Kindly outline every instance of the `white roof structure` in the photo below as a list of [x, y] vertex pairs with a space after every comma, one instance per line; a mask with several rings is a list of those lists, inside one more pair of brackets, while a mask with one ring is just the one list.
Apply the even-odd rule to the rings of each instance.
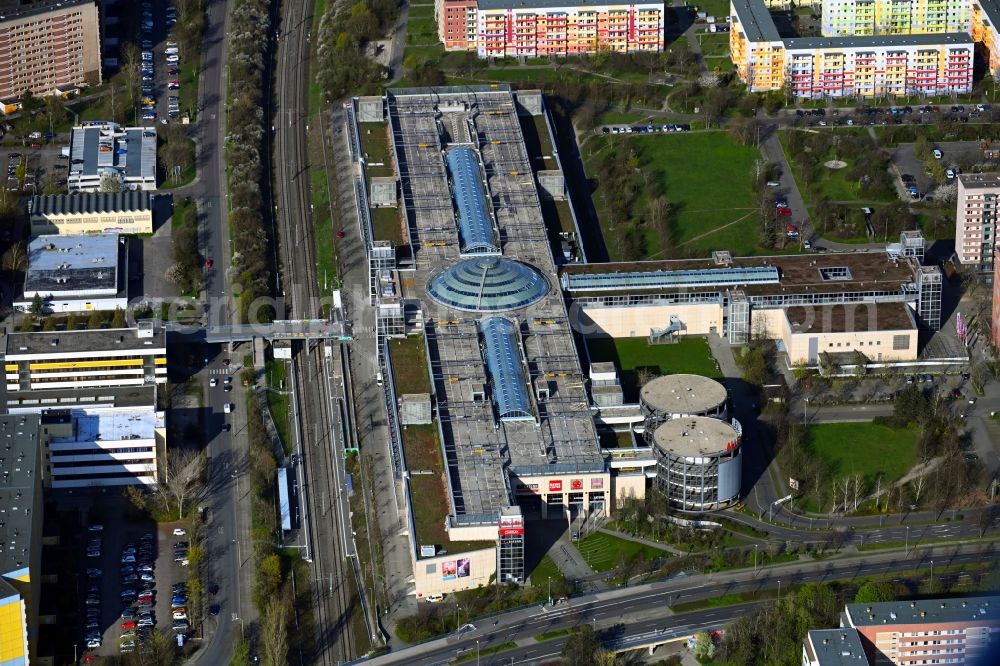
[[124, 190], [156, 190], [156, 155], [157, 137], [155, 127], [123, 127], [111, 122], [90, 121], [73, 128], [70, 150], [70, 166], [68, 184], [70, 191], [99, 192], [102, 177], [109, 174], [118, 178]]

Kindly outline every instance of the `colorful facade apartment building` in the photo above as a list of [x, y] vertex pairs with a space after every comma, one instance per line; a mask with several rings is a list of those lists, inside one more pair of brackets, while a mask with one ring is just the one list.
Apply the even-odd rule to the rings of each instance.
[[949, 664], [954, 666], [995, 664], [1000, 630], [1000, 596], [975, 596], [963, 598], [930, 599], [862, 604], [847, 604], [841, 616], [841, 628], [809, 631], [803, 645], [802, 666], [914, 666], [930, 664]]
[[970, 23], [970, 0], [822, 0], [822, 34], [827, 37], [850, 36], [898, 35], [932, 33], [968, 32]]
[[965, 32], [933, 34], [883, 35], [859, 37], [820, 37], [782, 38], [763, 0], [733, 0], [731, 7], [730, 53], [738, 74], [753, 92], [761, 92], [787, 89], [792, 95], [803, 98], [924, 94], [935, 95], [969, 92], [972, 88], [974, 48], [972, 37]]
[[978, 44], [982, 44], [988, 56], [988, 68], [995, 78], [1000, 77], [1000, 34], [998, 34], [998, 24], [1000, 24], [1000, 0], [971, 0], [971, 24], [969, 30], [974, 41]]
[[964, 266], [981, 272], [991, 272], [994, 267], [994, 250], [997, 244], [997, 218], [1000, 201], [1000, 174], [962, 174], [958, 175], [956, 212], [955, 251], [960, 263]]
[[101, 83], [100, 40], [97, 3], [93, 0], [43, 0], [29, 4], [18, 0], [0, 0], [0, 98], [6, 99], [20, 97], [27, 89], [38, 95], [52, 94], [57, 88]]
[[475, 50], [479, 57], [534, 57], [563, 56], [608, 50], [616, 52], [661, 51], [664, 46], [664, 2], [627, 2], [608, 4], [579, 0], [574, 4], [567, 0], [534, 0], [529, 3], [520, 3], [509, 0], [437, 0], [435, 7], [439, 38], [447, 50]]

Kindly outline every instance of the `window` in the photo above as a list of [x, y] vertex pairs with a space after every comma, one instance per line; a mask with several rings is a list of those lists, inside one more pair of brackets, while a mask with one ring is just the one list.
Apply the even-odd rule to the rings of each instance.
[[905, 350], [910, 348], [910, 335], [893, 335], [893, 350]]

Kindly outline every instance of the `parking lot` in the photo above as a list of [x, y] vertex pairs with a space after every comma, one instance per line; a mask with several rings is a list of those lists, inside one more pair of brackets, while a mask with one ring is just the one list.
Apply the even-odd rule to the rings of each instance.
[[180, 55], [177, 41], [171, 31], [177, 20], [177, 10], [173, 5], [159, 1], [144, 0], [141, 5], [141, 15], [138, 21], [141, 34], [140, 44], [142, 49], [142, 117], [144, 121], [165, 123], [180, 118]]
[[[933, 198], [933, 190], [938, 186], [928, 173], [925, 162], [917, 158], [914, 152], [914, 144], [908, 143], [897, 145], [891, 156], [891, 162], [897, 182], [900, 197], [907, 201], [912, 198], [907, 191], [906, 186], [911, 177], [921, 198], [925, 198], [929, 193]], [[939, 142], [933, 146], [941, 151], [941, 163], [946, 168], [953, 169], [957, 167], [960, 172], [969, 171], [972, 166], [982, 162], [982, 153], [979, 143], [975, 141], [957, 141], [955, 142]]]
[[652, 125], [628, 126], [630, 125], [610, 125], [601, 127], [600, 131], [604, 134], [648, 134], [659, 133], [682, 132], [690, 131], [690, 125], [685, 122], [680, 124]]
[[179, 562], [188, 551], [175, 551], [175, 545], [189, 541], [187, 531], [178, 524], [157, 524], [147, 519], [135, 520], [124, 501], [117, 501], [109, 508], [102, 502], [101, 510], [90, 511], [90, 519], [82, 529], [86, 535], [82, 541], [80, 557], [81, 567], [81, 647], [86, 647], [86, 654], [108, 656], [134, 651], [137, 644], [156, 629], [172, 638], [179, 632], [189, 633], [186, 589], [176, 589], [175, 585], [184, 584], [189, 570]]

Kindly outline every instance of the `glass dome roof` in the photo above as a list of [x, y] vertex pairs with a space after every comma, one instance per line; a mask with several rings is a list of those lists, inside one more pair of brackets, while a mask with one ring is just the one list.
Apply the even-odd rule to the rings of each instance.
[[429, 295], [436, 301], [451, 308], [473, 312], [494, 312], [521, 308], [536, 302], [546, 295], [549, 289], [548, 283], [537, 270], [526, 264], [500, 257], [484, 257], [465, 260], [431, 277], [427, 287]]

